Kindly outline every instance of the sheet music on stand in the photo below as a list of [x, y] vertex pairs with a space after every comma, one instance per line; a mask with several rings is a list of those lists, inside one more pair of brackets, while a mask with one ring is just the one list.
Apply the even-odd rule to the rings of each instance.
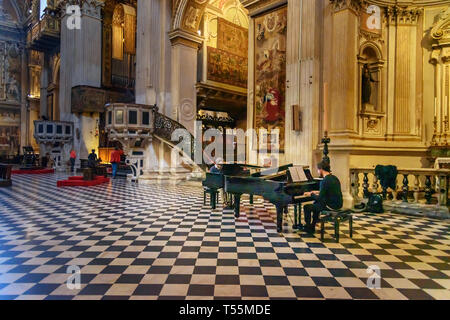
[[309, 180], [305, 173], [304, 168], [303, 166], [295, 166], [289, 168], [289, 171], [293, 182], [305, 182], [309, 181]]

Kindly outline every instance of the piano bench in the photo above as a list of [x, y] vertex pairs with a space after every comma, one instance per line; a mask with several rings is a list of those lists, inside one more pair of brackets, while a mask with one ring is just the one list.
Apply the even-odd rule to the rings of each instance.
[[353, 218], [352, 214], [355, 212], [350, 209], [344, 209], [342, 210], [326, 210], [322, 211], [319, 220], [321, 224], [321, 241], [324, 241], [325, 223], [328, 222], [334, 223], [335, 237], [336, 242], [339, 243], [339, 235], [340, 223], [348, 221], [349, 223], [349, 229], [351, 239], [353, 234]]
[[204, 187], [204, 196], [203, 194], [204, 205], [206, 205], [207, 195], [208, 193], [210, 196], [210, 204], [212, 208], [212, 209], [216, 209], [217, 204], [219, 201], [219, 190], [211, 189], [207, 187]]

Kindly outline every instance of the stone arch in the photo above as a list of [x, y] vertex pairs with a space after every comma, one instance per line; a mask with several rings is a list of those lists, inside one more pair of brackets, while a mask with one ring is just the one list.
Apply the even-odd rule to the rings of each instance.
[[373, 52], [377, 60], [381, 61], [382, 59], [383, 61], [383, 56], [382, 52], [380, 48], [375, 42], [371, 41], [368, 41], [364, 43], [360, 46], [359, 55], [359, 57], [363, 57], [369, 52]]
[[27, 9], [27, 5], [25, 1], [21, 0], [18, 0], [23, 2], [20, 6], [17, 0], [6, 0], [10, 2], [10, 4], [14, 11], [14, 13], [16, 16], [18, 20], [18, 22], [20, 22], [24, 21], [27, 14], [27, 13], [25, 10]]
[[365, 65], [369, 68], [372, 77], [377, 81], [372, 84], [372, 90], [370, 102], [366, 103], [363, 103], [363, 88], [360, 86], [360, 110], [363, 112], [367, 111], [369, 112], [374, 111], [379, 112], [383, 112], [383, 105], [382, 92], [384, 84], [383, 83], [383, 65], [384, 67], [383, 55], [380, 47], [373, 41], [366, 41], [360, 47], [358, 56], [359, 72], [359, 80], [362, 82]]
[[196, 33], [199, 27], [204, 13], [209, 0], [177, 0], [177, 1], [174, 7], [174, 11], [172, 25], [172, 30], [182, 30], [194, 33]]

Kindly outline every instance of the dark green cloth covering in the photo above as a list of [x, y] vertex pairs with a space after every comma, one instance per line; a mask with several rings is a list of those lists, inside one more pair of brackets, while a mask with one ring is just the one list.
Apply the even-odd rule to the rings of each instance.
[[396, 166], [388, 165], [389, 166], [377, 165], [375, 169], [375, 174], [377, 178], [378, 178], [383, 189], [391, 188], [391, 189], [395, 190], [397, 185], [397, 179], [398, 171]]

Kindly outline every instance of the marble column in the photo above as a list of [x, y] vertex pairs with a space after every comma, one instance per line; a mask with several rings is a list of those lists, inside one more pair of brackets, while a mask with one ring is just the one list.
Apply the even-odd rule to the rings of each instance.
[[[343, 193], [345, 206], [352, 206], [353, 202], [353, 198], [350, 194], [350, 157], [351, 137], [357, 133], [358, 79], [358, 61], [357, 63], [359, 14], [361, 3], [356, 0], [331, 0], [332, 27], [331, 32], [332, 52], [330, 66], [330, 85], [328, 115], [331, 140], [331, 152], [330, 156], [333, 173], [340, 179]], [[338, 151], [332, 147], [340, 145], [346, 145], [345, 151]]]
[[137, 50], [136, 73], [136, 103], [150, 105], [157, 104], [160, 112], [167, 115], [171, 107], [170, 82], [170, 65], [171, 47], [168, 34], [170, 30], [171, 15], [170, 0], [139, 0], [137, 14]]
[[170, 117], [182, 124], [193, 134], [195, 133], [195, 124], [197, 111], [196, 98], [197, 69], [198, 55], [198, 50], [203, 40], [203, 38], [193, 33], [181, 30], [174, 30], [169, 35], [172, 45], [171, 68], [171, 82], [172, 102], [173, 108]]
[[[73, 18], [66, 14], [62, 17], [61, 26], [61, 40], [60, 89], [59, 96], [60, 118], [63, 121], [73, 121], [75, 134], [74, 137], [74, 148], [79, 158], [87, 158], [90, 149], [98, 149], [98, 139], [94, 135], [96, 123], [99, 116], [98, 113], [93, 114], [89, 113], [72, 114], [71, 109], [71, 92], [73, 87], [80, 85], [99, 87], [101, 86], [102, 71], [102, 32], [101, 9], [104, 3], [98, 0], [86, 1], [76, 0], [73, 4], [82, 3], [80, 21], [80, 29], [69, 29], [67, 26], [68, 19]], [[71, 145], [65, 148], [70, 149]], [[63, 152], [68, 153], [69, 149]]]
[[[168, 34], [171, 27], [171, 13], [170, 0], [138, 0], [137, 17], [137, 40], [136, 83], [136, 103], [148, 105], [157, 105], [160, 113], [170, 116], [171, 104], [170, 62], [171, 52], [171, 44]], [[153, 140], [146, 148], [146, 154], [144, 164], [144, 178], [149, 178], [150, 175], [168, 167], [168, 165], [164, 159], [164, 150], [161, 151], [160, 145]]]
[[157, 0], [139, 0], [137, 6], [137, 37], [136, 70], [136, 103], [141, 104], [153, 105], [157, 103], [157, 91], [159, 88], [159, 72], [161, 49], [160, 26], [160, 9], [161, 3]]
[[28, 104], [27, 100], [28, 88], [29, 88], [28, 83], [28, 62], [26, 50], [25, 51], [23, 47], [21, 50], [21, 104], [20, 117], [21, 121], [20, 130], [20, 144], [21, 148], [20, 153], [22, 153], [22, 147], [29, 145], [28, 137], [30, 130], [34, 130], [34, 124], [30, 125], [27, 104]]
[[49, 113], [47, 102], [47, 90], [49, 78], [49, 66], [48, 55], [47, 55], [43, 52], [40, 53], [41, 57], [40, 59], [41, 63], [41, 67], [40, 92], [40, 116], [46, 116], [50, 118], [51, 118], [51, 115], [47, 114]]
[[335, 6], [333, 14], [332, 45], [333, 55], [331, 65], [330, 102], [330, 117], [331, 121], [330, 126], [330, 136], [346, 136], [356, 132], [357, 113], [358, 75], [357, 53], [358, 51], [358, 1], [352, 0], [346, 0], [344, 1], [334, 1], [332, 5]]
[[[286, 97], [286, 146], [285, 163], [314, 166], [314, 155], [313, 151], [318, 142], [318, 116], [317, 105], [319, 105], [320, 79], [320, 52], [321, 46], [320, 42], [322, 29], [320, 16], [323, 9], [323, 2], [314, 0], [303, 0], [299, 1], [288, 1], [288, 8], [287, 78]], [[292, 131], [293, 115], [293, 105], [300, 105], [302, 117], [302, 132]]]

